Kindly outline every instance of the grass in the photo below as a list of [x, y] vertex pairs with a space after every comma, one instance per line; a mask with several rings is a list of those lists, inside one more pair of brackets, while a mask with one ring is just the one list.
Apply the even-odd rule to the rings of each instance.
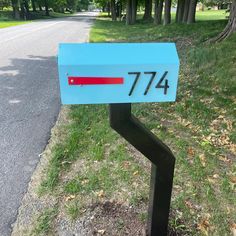
[[48, 235], [52, 228], [52, 223], [58, 212], [57, 208], [55, 207], [53, 208], [46, 209], [43, 213], [41, 213], [39, 217], [38, 215], [37, 223], [32, 231], [31, 235], [33, 236], [34, 234], [35, 236], [42, 235]]
[[[235, 147], [236, 102], [235, 98], [236, 84], [236, 34], [222, 43], [212, 44], [206, 43], [206, 40], [216, 35], [224, 28], [226, 21], [216, 12], [210, 11], [205, 13], [199, 12], [197, 16], [199, 20], [195, 25], [173, 24], [166, 26], [156, 26], [139, 21], [136, 25], [125, 26], [123, 22], [112, 22], [107, 18], [101, 17], [97, 19], [90, 34], [90, 42], [145, 42], [172, 41], [176, 42], [181, 62], [177, 100], [175, 103], [167, 103], [137, 104], [133, 105], [133, 113], [144, 122], [149, 129], [171, 147], [176, 157], [176, 163], [170, 224], [176, 231], [181, 231], [185, 235], [230, 235], [231, 229], [236, 221], [235, 193], [236, 189], [235, 177], [236, 171], [235, 155], [236, 151]], [[79, 105], [70, 107], [70, 123], [65, 126], [67, 137], [66, 141], [55, 146], [46, 177], [41, 186], [41, 193], [59, 194], [69, 201], [61, 201], [60, 206], [73, 219], [80, 217], [86, 209], [90, 207], [93, 202], [101, 202], [111, 199], [140, 209], [140, 219], [146, 219], [146, 211], [141, 207], [148, 204], [149, 168], [148, 162], [134, 150], [109, 127], [107, 106], [102, 105]]]
[[41, 19], [61, 18], [62, 17], [72, 16], [72, 14], [67, 12], [65, 13], [50, 12], [50, 16], [45, 16], [45, 13], [43, 12], [30, 12], [31, 17], [32, 20], [24, 21], [25, 20], [14, 20], [12, 16], [12, 11], [8, 10], [0, 11], [0, 28], [4, 28], [8, 27], [15, 26], [23, 24], [31, 23], [33, 19], [34, 20]]
[[9, 11], [0, 11], [0, 28], [4, 28], [14, 26], [29, 23], [25, 21], [17, 21], [12, 18], [12, 13]]
[[204, 11], [198, 11], [196, 17], [197, 20], [200, 21], [219, 20], [225, 20], [229, 15], [230, 14], [225, 11], [227, 10], [206, 10]]
[[30, 22], [20, 21], [7, 21], [1, 22], [1, 18], [0, 20], [0, 28], [4, 28], [14, 26], [25, 24]]

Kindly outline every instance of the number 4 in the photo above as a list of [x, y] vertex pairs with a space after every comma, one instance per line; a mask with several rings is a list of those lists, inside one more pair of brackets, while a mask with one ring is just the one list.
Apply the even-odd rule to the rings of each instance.
[[164, 71], [166, 72], [164, 73], [159, 81], [155, 87], [158, 88], [163, 88], [164, 89], [164, 93], [166, 96], [167, 92], [168, 87], [169, 89], [168, 81], [166, 78], [165, 83], [163, 86], [162, 83], [168, 73], [168, 71]]

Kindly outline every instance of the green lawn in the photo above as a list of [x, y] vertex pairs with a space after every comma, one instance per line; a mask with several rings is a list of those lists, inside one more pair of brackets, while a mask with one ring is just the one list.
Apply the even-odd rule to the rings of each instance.
[[199, 20], [205, 21], [210, 20], [218, 20], [222, 19], [222, 20], [226, 19], [229, 15], [229, 13], [226, 13], [226, 10], [206, 10], [204, 11], [198, 11], [196, 15], [196, 19]]
[[38, 13], [31, 12], [31, 16], [32, 20], [28, 20], [28, 21], [19, 20], [17, 21], [12, 18], [12, 12], [8, 10], [9, 11], [0, 11], [0, 28], [4, 28], [8, 27], [13, 26], [30, 23], [33, 20], [42, 19], [60, 18], [63, 17], [71, 16], [74, 14], [68, 13], [64, 13], [50, 12], [50, 16], [45, 16], [45, 13], [43, 12], [36, 12]]
[[30, 22], [20, 21], [1, 21], [0, 19], [0, 28], [6, 28], [7, 27], [19, 25], [28, 23]]
[[[236, 34], [222, 43], [210, 44], [205, 41], [217, 35], [224, 27], [227, 21], [222, 19], [221, 12], [206, 11], [198, 13], [197, 18], [202, 20], [193, 25], [173, 24], [166, 26], [156, 26], [139, 21], [136, 25], [127, 26], [122, 22], [111, 22], [108, 18], [98, 17], [90, 33], [90, 42], [154, 42], [167, 41], [176, 42], [181, 62], [177, 100], [175, 103], [133, 104], [133, 113], [143, 121], [150, 130], [169, 145], [176, 157], [176, 164], [170, 222], [170, 229], [182, 235], [211, 235], [218, 236], [229, 235], [236, 222], [236, 206], [235, 202], [236, 194], [236, 102], [235, 98], [236, 84]], [[41, 185], [40, 193], [60, 196], [59, 210], [67, 213], [73, 220], [82, 216], [86, 210], [91, 208], [94, 202], [99, 203], [110, 200], [130, 206], [137, 210], [142, 224], [145, 225], [146, 213], [145, 207], [148, 203], [149, 169], [148, 162], [138, 153], [133, 149], [109, 127], [107, 106], [101, 105], [79, 105], [70, 107], [69, 117], [70, 123], [65, 125], [60, 134], [65, 137], [61, 142], [55, 145], [46, 176]], [[113, 226], [113, 231], [122, 236], [124, 227], [130, 222], [123, 222], [122, 226]], [[66, 201], [62, 199], [71, 199]]]

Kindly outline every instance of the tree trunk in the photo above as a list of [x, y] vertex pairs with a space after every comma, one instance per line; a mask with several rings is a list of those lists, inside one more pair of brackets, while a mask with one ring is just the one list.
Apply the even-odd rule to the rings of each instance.
[[45, 15], [48, 16], [49, 16], [49, 11], [48, 0], [44, 0], [45, 6]]
[[23, 2], [21, 2], [20, 5], [20, 15], [21, 19], [26, 20], [26, 11], [25, 6]]
[[175, 22], [176, 20], [176, 24], [178, 22], [179, 8], [181, 0], [178, 0], [177, 3], [176, 17]]
[[232, 34], [236, 32], [236, 0], [233, 0], [231, 7], [230, 14], [229, 18], [228, 23], [223, 31], [223, 32], [220, 33], [217, 37], [212, 40], [209, 41], [214, 41], [219, 42], [227, 38]]
[[158, 8], [160, 1], [161, 0], [154, 0], [154, 24], [159, 24], [157, 23], [158, 21]]
[[116, 15], [119, 19], [121, 22], [122, 12], [122, 2], [119, 0], [116, 5]]
[[155, 0], [155, 8], [154, 23], [156, 24], [160, 24], [162, 23], [162, 19], [163, 5], [164, 0]]
[[135, 24], [136, 20], [137, 10], [137, 0], [131, 0], [132, 7], [131, 12], [132, 10], [131, 19], [131, 24]]
[[170, 24], [171, 20], [171, 0], [165, 0], [165, 4], [164, 15], [164, 25]]
[[185, 0], [178, 0], [177, 11], [176, 18], [176, 22], [179, 23], [183, 21], [184, 8], [185, 4]]
[[110, 18], [111, 10], [111, 5], [109, 1], [107, 3], [107, 9], [108, 15]]
[[182, 22], [186, 23], [187, 22], [189, 10], [190, 0], [185, 0], [184, 7], [183, 19]]
[[145, 10], [144, 14], [143, 19], [147, 21], [151, 21], [152, 19], [152, 0], [145, 0]]
[[29, 20], [30, 19], [30, 15], [29, 4], [27, 0], [24, 1], [24, 2], [26, 13], [26, 19]]
[[39, 6], [39, 11], [42, 11], [42, 7], [40, 3]]
[[13, 15], [13, 17], [14, 19], [19, 20], [20, 18], [20, 13], [19, 8], [20, 4], [19, 0], [12, 0]]
[[134, 24], [136, 21], [137, 4], [137, 0], [127, 0], [126, 13], [126, 24], [129, 25]]
[[116, 7], [115, 0], [111, 0], [111, 15], [112, 21], [116, 21], [117, 20], [116, 15]]
[[31, 0], [31, 1], [33, 12], [36, 12], [36, 9], [35, 0]]
[[126, 11], [126, 25], [130, 25], [132, 21], [132, 4], [131, 0], [127, 0]]
[[196, 11], [197, 0], [190, 0], [190, 3], [188, 15], [187, 24], [195, 23], [195, 19]]

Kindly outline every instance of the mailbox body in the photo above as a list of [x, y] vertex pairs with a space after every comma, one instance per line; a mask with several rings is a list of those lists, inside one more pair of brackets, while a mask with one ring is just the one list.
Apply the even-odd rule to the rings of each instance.
[[58, 58], [59, 73], [61, 96], [62, 104], [91, 104], [114, 103], [158, 102], [168, 102], [175, 101], [176, 97], [179, 68], [179, 61], [175, 45], [176, 44], [170, 43], [82, 43], [80, 44], [60, 44]]

